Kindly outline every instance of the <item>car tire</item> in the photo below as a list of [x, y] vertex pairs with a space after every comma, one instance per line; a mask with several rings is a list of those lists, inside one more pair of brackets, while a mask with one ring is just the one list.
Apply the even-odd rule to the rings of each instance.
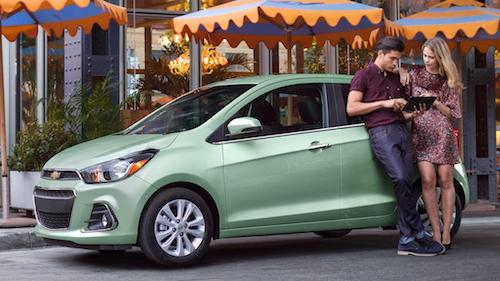
[[160, 192], [154, 197], [146, 207], [140, 223], [139, 244], [142, 250], [147, 257], [156, 262], [166, 266], [184, 266], [192, 264], [200, 260], [207, 251], [212, 238], [213, 228], [213, 219], [209, 207], [202, 197], [196, 193], [190, 190], [182, 188], [171, 188]]
[[[462, 215], [462, 204], [459, 196], [457, 192], [455, 200], [455, 207], [452, 214], [452, 222], [451, 233], [452, 239], [456, 235], [460, 227]], [[416, 207], [419, 214], [425, 227], [426, 231], [430, 232], [432, 230], [429, 218], [425, 209], [424, 202], [422, 196], [420, 196], [417, 202]], [[441, 190], [439, 186], [436, 189], [438, 198], [439, 210], [439, 218], [442, 230], [443, 223], [441, 204]]]
[[319, 231], [313, 232], [316, 234], [324, 238], [339, 238], [345, 236], [351, 232], [353, 230], [351, 229], [344, 229], [340, 230], [335, 230], [323, 231]]

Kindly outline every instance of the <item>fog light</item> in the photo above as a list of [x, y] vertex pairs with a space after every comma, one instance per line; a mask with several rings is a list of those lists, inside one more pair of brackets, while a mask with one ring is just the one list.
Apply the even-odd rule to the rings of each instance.
[[103, 215], [102, 216], [102, 221], [101, 219], [102, 225], [105, 229], [108, 225], [108, 221], [106, 217], [106, 214], [105, 214]]
[[88, 221], [88, 225], [87, 227], [88, 231], [111, 230], [115, 228], [118, 224], [116, 218], [110, 208], [106, 204], [98, 203], [94, 205], [90, 217]]

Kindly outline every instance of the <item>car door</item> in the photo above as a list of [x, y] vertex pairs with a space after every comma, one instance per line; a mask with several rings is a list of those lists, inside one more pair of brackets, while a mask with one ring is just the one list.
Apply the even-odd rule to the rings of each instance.
[[395, 199], [391, 182], [381, 164], [376, 158], [371, 149], [368, 134], [361, 117], [348, 117], [345, 110], [349, 88], [349, 84], [333, 84], [328, 87], [333, 103], [336, 119], [334, 123], [336, 130], [340, 131], [338, 142], [341, 152], [341, 184], [340, 191], [342, 198], [342, 208], [346, 218], [354, 219], [359, 218], [378, 217], [389, 216], [393, 214], [395, 209]]
[[227, 206], [227, 227], [232, 228], [245, 228], [269, 226], [246, 234], [259, 234], [283, 232], [306, 231], [308, 224], [314, 221], [331, 220], [341, 216], [337, 211], [340, 207], [339, 199], [340, 168], [339, 161], [340, 151], [330, 133], [326, 132], [327, 122], [324, 83], [314, 83], [275, 88], [257, 97], [242, 107], [232, 119], [243, 116], [249, 116], [259, 119], [263, 128], [262, 132], [237, 139], [225, 141], [223, 146], [224, 175]]

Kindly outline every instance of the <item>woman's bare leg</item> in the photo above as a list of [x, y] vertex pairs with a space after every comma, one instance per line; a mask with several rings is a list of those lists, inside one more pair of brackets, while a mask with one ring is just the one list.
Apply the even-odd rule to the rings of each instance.
[[426, 161], [419, 161], [417, 165], [421, 176], [422, 186], [422, 195], [427, 213], [432, 227], [433, 239], [441, 243], [441, 234], [439, 217], [438, 208], [438, 204], [436, 192], [436, 178], [434, 164]]
[[456, 195], [455, 194], [455, 190], [453, 182], [453, 165], [438, 165], [438, 173], [440, 186], [442, 191], [441, 196], [441, 203], [443, 214], [443, 227], [442, 244], [449, 244], [451, 241], [451, 228], [453, 208], [454, 208]]

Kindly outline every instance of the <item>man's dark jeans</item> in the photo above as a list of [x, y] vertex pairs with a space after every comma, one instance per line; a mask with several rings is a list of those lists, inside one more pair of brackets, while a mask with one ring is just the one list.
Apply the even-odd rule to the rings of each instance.
[[393, 182], [395, 194], [397, 202], [398, 224], [401, 235], [405, 238], [413, 237], [418, 233], [423, 231], [424, 229], [421, 219], [415, 208], [419, 194], [412, 186], [413, 153], [411, 137], [405, 124], [396, 123], [394, 124], [382, 125], [368, 130], [372, 149], [377, 158], [383, 165], [386, 172]]

